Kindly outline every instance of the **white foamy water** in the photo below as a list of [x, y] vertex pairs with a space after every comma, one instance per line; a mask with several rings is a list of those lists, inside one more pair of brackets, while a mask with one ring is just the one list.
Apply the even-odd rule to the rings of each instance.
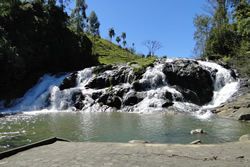
[[240, 82], [238, 79], [234, 79], [231, 75], [231, 71], [227, 69], [226, 69], [219, 65], [215, 63], [210, 62], [198, 61], [202, 66], [208, 67], [212, 69], [213, 70], [217, 70], [216, 77], [216, 78], [214, 82], [214, 93], [212, 101], [208, 104], [202, 107], [202, 110], [208, 110], [217, 107], [228, 100], [234, 93], [236, 93], [239, 88], [240, 84]]
[[195, 113], [198, 117], [204, 119], [209, 117], [212, 115], [210, 110], [220, 105], [228, 100], [239, 88], [239, 80], [235, 80], [231, 75], [231, 71], [215, 63], [200, 61], [197, 62], [205, 69], [206, 69], [212, 73], [216, 71], [214, 82], [214, 93], [212, 101], [204, 106], [198, 106], [194, 104], [186, 102], [182, 94], [173, 87], [167, 83], [167, 77], [163, 72], [164, 64], [173, 62], [175, 60], [169, 59], [165, 61], [159, 61], [155, 63], [154, 67], [148, 67], [146, 71], [138, 82], [141, 84], [146, 85], [146, 89], [139, 92], [142, 96], [142, 100], [133, 106], [126, 106], [122, 105], [120, 110], [101, 104], [99, 104], [96, 99], [93, 99], [93, 93], [100, 93], [98, 99], [101, 95], [111, 91], [118, 91], [122, 89], [131, 89], [127, 92], [121, 98], [125, 99], [132, 90], [132, 85], [130, 81], [134, 80], [133, 70], [128, 66], [118, 66], [112, 70], [108, 70], [98, 75], [108, 79], [122, 70], [125, 75], [125, 83], [108, 87], [101, 89], [95, 89], [87, 88], [86, 85], [94, 79], [97, 75], [93, 73], [95, 67], [85, 69], [77, 73], [76, 86], [65, 90], [60, 90], [59, 86], [67, 75], [64, 75], [59, 77], [47, 75], [43, 76], [37, 84], [24, 95], [24, 97], [16, 101], [12, 108], [0, 109], [3, 112], [21, 112], [37, 114], [42, 113], [69, 111], [77, 111], [73, 100], [76, 94], [81, 94], [85, 97], [80, 100], [82, 106], [82, 112], [111, 112], [115, 111], [122, 112], [130, 112], [147, 113], [168, 111], [170, 109], [161, 107], [167, 102], [164, 98], [166, 92], [171, 93], [173, 101], [173, 108], [177, 109], [178, 111]]

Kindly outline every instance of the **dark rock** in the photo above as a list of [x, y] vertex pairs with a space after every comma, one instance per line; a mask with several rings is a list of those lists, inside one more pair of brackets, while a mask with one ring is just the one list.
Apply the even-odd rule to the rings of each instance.
[[118, 109], [122, 108], [121, 107], [121, 103], [122, 105], [121, 99], [117, 96], [111, 96], [113, 95], [106, 93], [108, 94], [104, 94], [98, 99], [98, 103], [101, 103], [110, 107], [114, 107]]
[[97, 89], [101, 89], [111, 86], [111, 84], [109, 78], [107, 78], [103, 76], [100, 76], [96, 77], [89, 82], [86, 86], [88, 88]]
[[64, 79], [62, 83], [59, 87], [60, 90], [63, 90], [75, 87], [77, 83], [76, 84], [77, 80], [77, 74], [79, 73], [75, 72], [73, 73], [69, 76]]
[[126, 92], [127, 93], [129, 90], [129, 88], [123, 88], [121, 87], [120, 89], [113, 93], [116, 95], [122, 98]]
[[173, 102], [168, 100], [169, 101], [167, 101], [161, 106], [164, 108], [166, 108], [172, 106], [174, 103]]
[[177, 60], [175, 61], [170, 63], [166, 63], [163, 70], [164, 74], [165, 74], [169, 84], [172, 85], [176, 85], [194, 92], [198, 97], [199, 101], [198, 105], [203, 105], [211, 101], [213, 96], [213, 81], [209, 71], [205, 69], [202, 68], [198, 63], [199, 62], [188, 60]]
[[132, 83], [132, 89], [136, 90], [134, 91], [140, 91], [138, 92], [142, 91], [145, 91], [152, 87], [152, 86], [149, 81], [139, 82], [140, 81], [136, 81]]
[[111, 65], [100, 65], [96, 67], [94, 67], [96, 68], [92, 71], [96, 74], [102, 73], [109, 70], [113, 70], [115, 68]]
[[132, 79], [129, 74], [129, 72], [133, 69], [131, 69], [128, 67], [119, 68], [117, 67], [112, 67], [112, 72], [108, 73], [100, 73], [86, 85], [87, 88], [100, 89], [112, 86], [118, 85], [123, 83], [132, 82], [133, 77]]
[[171, 93], [167, 91], [166, 91], [164, 95], [164, 98], [168, 100], [173, 101], [173, 98], [172, 93]]
[[179, 101], [183, 101], [190, 102], [195, 104], [200, 105], [200, 100], [196, 93], [195, 92], [188, 89], [182, 88], [178, 86], [173, 86], [174, 88], [182, 94], [183, 98], [177, 98], [174, 100]]
[[120, 98], [116, 96], [114, 96], [112, 97], [107, 100], [106, 106], [107, 105], [111, 107], [116, 107], [114, 108], [120, 109], [121, 107], [122, 102]]
[[127, 94], [124, 100], [123, 104], [127, 106], [132, 106], [138, 103], [143, 100], [143, 97], [138, 96], [138, 93], [134, 92], [131, 92]]
[[102, 92], [95, 92], [93, 93], [92, 94], [92, 99], [95, 100], [99, 98], [102, 94]]
[[81, 93], [83, 92], [78, 91], [80, 92], [75, 92], [72, 96], [73, 105], [76, 109], [81, 110], [85, 107], [83, 106], [85, 106], [83, 101], [85, 100], [85, 96]]

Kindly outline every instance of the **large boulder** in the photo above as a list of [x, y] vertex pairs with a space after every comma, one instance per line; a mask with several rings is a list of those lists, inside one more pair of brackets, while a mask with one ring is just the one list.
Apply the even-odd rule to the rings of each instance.
[[101, 69], [97, 70], [98, 72], [101, 71], [101, 73], [96, 74], [96, 77], [91, 80], [86, 86], [86, 87], [96, 89], [100, 89], [112, 86], [118, 85], [123, 83], [132, 82], [133, 78], [134, 77], [131, 77], [130, 72], [132, 69], [128, 68], [130, 67], [124, 66], [126, 67], [112, 67], [112, 69], [109, 68], [111, 67], [107, 68], [111, 70], [105, 71], [103, 72]]
[[111, 94], [108, 93], [104, 94], [99, 98], [97, 102], [108, 106], [110, 107], [114, 107], [118, 109], [122, 108], [121, 107], [122, 102], [120, 98], [120, 97], [114, 95], [114, 96]]
[[79, 73], [75, 72], [71, 74], [63, 80], [62, 84], [59, 86], [59, 89], [62, 90], [71, 88], [75, 87], [77, 83], [77, 78], [78, 74]]
[[198, 62], [190, 60], [177, 60], [175, 61], [170, 63], [166, 63], [163, 70], [164, 74], [165, 74], [169, 84], [172, 85], [176, 85], [182, 88], [184, 88], [194, 92], [198, 97], [200, 101], [195, 103], [198, 103], [198, 105], [203, 105], [211, 101], [213, 96], [213, 81], [209, 71], [201, 67], [198, 63]]
[[129, 92], [125, 97], [123, 103], [125, 106], [135, 106], [133, 105], [137, 104], [143, 100], [143, 96], [142, 95], [138, 93], [133, 91], [134, 92]]

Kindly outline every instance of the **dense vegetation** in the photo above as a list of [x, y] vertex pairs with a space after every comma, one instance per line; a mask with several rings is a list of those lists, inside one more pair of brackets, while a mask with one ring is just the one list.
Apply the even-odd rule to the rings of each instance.
[[194, 39], [196, 40], [196, 46], [195, 50], [198, 56], [214, 60], [221, 60], [226, 62], [237, 68], [241, 73], [242, 75], [246, 75], [250, 76], [250, 65], [249, 67], [250, 59], [250, 4], [249, 0], [207, 0], [207, 10], [211, 15], [197, 15], [194, 20], [194, 23], [196, 27], [196, 31], [194, 35]]
[[76, 34], [68, 28], [69, 18], [62, 8], [51, 2], [46, 3], [42, 1], [23, 2], [16, 0], [11, 1], [5, 0], [0, 7], [0, 24], [0, 71], [1, 75], [0, 88], [0, 99], [16, 96], [23, 94], [25, 90], [33, 85], [42, 74], [47, 73], [54, 73], [77, 70], [97, 64], [97, 58], [91, 55], [92, 51], [92, 42], [83, 34]]
[[[28, 88], [32, 87], [43, 74], [48, 73], [55, 73], [75, 71], [101, 63], [104, 64], [117, 64], [131, 62], [138, 64], [139, 67], [144, 67], [151, 63], [156, 59], [152, 57], [145, 59], [134, 54], [135, 50], [126, 48], [126, 32], [122, 33], [117, 46], [110, 41], [105, 40], [101, 38], [99, 30], [100, 24], [96, 13], [93, 10], [88, 17], [86, 13], [87, 5], [84, 0], [75, 0], [75, 7], [70, 14], [66, 10], [66, 5], [71, 0], [31, 0], [27, 1], [23, 0], [1, 0], [0, 5], [0, 72], [1, 76], [0, 85], [0, 99], [10, 99], [22, 96]], [[118, 44], [122, 39], [123, 48]]]

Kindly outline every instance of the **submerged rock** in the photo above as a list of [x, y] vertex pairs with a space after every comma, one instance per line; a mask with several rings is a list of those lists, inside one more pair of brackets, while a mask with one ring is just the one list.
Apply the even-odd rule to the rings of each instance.
[[208, 134], [202, 129], [194, 129], [196, 130], [191, 130], [190, 133], [191, 135], [198, 134]]

